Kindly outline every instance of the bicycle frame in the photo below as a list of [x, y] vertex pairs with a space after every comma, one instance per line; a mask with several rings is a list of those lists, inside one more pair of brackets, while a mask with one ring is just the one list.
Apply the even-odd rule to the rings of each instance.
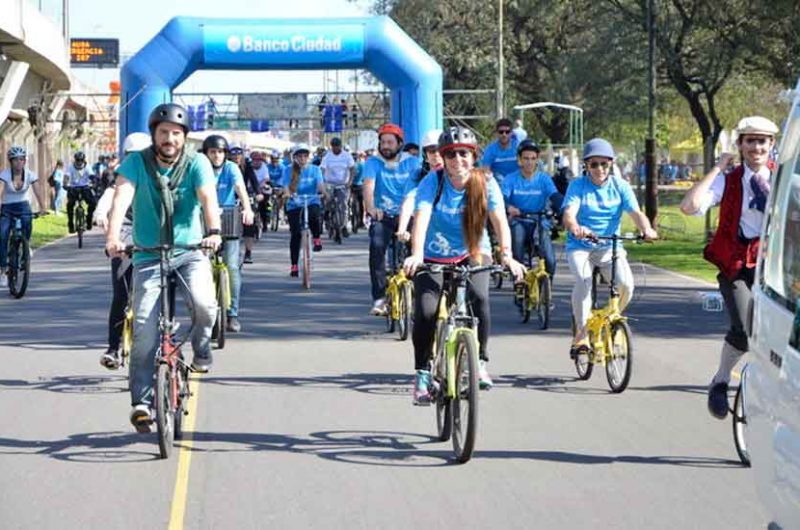
[[[223, 243], [214, 254], [211, 260], [212, 270], [212, 276], [214, 283], [214, 287], [215, 293], [218, 287], [220, 275], [224, 272], [228, 272], [228, 267], [223, 258], [223, 254], [225, 241], [223, 237]], [[222, 310], [226, 310], [230, 309], [231, 302], [230, 283], [226, 292], [223, 293], [223, 305]]]
[[[517, 221], [528, 224], [536, 224], [536, 233], [538, 240], [536, 245], [539, 249], [536, 261], [536, 267], [532, 266], [533, 258], [533, 248], [530, 249], [529, 256], [529, 267], [524, 276], [523, 280], [526, 284], [528, 288], [528, 298], [526, 302], [530, 308], [538, 306], [539, 300], [539, 282], [540, 278], [549, 278], [549, 274], [546, 269], [546, 262], [542, 254], [544, 233], [542, 220], [549, 213], [546, 211], [540, 211], [536, 212], [528, 212], [513, 219]], [[533, 243], [533, 237], [531, 237], [529, 243]]]
[[393, 320], [399, 320], [401, 316], [400, 313], [400, 306], [399, 301], [400, 293], [404, 286], [411, 281], [406, 275], [398, 257], [398, 246], [406, 244], [398, 241], [393, 234], [390, 248], [392, 257], [391, 264], [392, 262], [391, 273], [387, 275], [386, 294], [390, 301], [390, 318]]

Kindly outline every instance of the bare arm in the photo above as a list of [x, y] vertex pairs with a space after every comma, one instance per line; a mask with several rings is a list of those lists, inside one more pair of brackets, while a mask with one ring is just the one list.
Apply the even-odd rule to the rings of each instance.
[[643, 236], [644, 236], [646, 240], [652, 240], [658, 238], [657, 232], [653, 228], [647, 216], [639, 210], [635, 210], [628, 213], [630, 216]]
[[698, 182], [687, 192], [680, 205], [681, 211], [686, 215], [693, 215], [697, 213], [703, 205], [703, 201], [717, 176], [728, 167], [733, 160], [733, 155], [729, 153], [722, 154], [718, 163]]
[[135, 191], [133, 184], [121, 175], [118, 175], [116, 181], [109, 219], [108, 228], [106, 235], [106, 249], [110, 255], [117, 256], [121, 250], [124, 250], [124, 246], [120, 240], [120, 231], [125, 214], [132, 202]]
[[254, 215], [251, 205], [246, 186], [243, 180], [235, 183], [235, 192], [241, 203], [243, 210], [242, 214], [243, 218], [243, 223], [246, 225], [253, 225]]
[[0, 209], [2, 209], [2, 202], [4, 197], [5, 189], [5, 181], [1, 180], [0, 181]]
[[489, 218], [496, 235], [498, 236], [503, 255], [502, 260], [503, 265], [507, 266], [517, 281], [521, 280], [525, 272], [524, 266], [512, 258], [511, 251], [511, 235], [508, 222], [502, 210], [489, 211]]
[[367, 213], [372, 214], [374, 210], [374, 203], [375, 179], [369, 179], [364, 181], [363, 186], [363, 194], [365, 206]]
[[39, 207], [39, 211], [44, 213], [48, 210], [47, 206], [49, 201], [47, 201], [47, 186], [42, 185], [41, 179], [37, 179], [32, 185], [34, 189], [34, 194], [38, 203]]
[[[207, 230], [220, 230], [221, 226], [220, 210], [217, 198], [216, 187], [213, 183], [196, 188], [196, 195], [201, 204], [205, 220]], [[222, 242], [221, 236], [217, 234], [208, 237], [204, 237], [201, 244], [206, 247], [216, 250]]]
[[417, 209], [414, 213], [415, 220], [411, 242], [412, 242], [412, 256], [421, 262], [424, 258], [424, 245], [428, 227], [430, 220], [432, 211], [428, 209], [422, 210]]
[[410, 194], [405, 197], [402, 204], [399, 219], [397, 232], [398, 236], [407, 234], [407, 229], [413, 212], [414, 204], [414, 198], [413, 194]]

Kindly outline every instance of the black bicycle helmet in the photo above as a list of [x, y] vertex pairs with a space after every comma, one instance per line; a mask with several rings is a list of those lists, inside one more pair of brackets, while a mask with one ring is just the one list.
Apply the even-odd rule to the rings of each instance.
[[224, 136], [213, 134], [215, 135], [210, 135], [204, 139], [201, 151], [203, 154], [207, 154], [208, 150], [213, 148], [222, 150], [228, 152], [229, 147], [227, 141]]
[[74, 161], [79, 162], [85, 162], [86, 160], [86, 156], [84, 152], [80, 151], [77, 151], [73, 156]]
[[155, 107], [151, 113], [148, 120], [148, 125], [151, 135], [155, 134], [155, 129], [159, 124], [164, 122], [171, 123], [181, 126], [186, 134], [188, 134], [190, 127], [188, 112], [180, 105], [173, 103], [165, 103]]
[[519, 156], [525, 151], [532, 151], [538, 154], [542, 151], [541, 150], [537, 143], [531, 140], [527, 139], [521, 142], [518, 146], [517, 151], [517, 156]]
[[459, 126], [455, 126], [445, 129], [438, 139], [438, 148], [441, 153], [458, 148], [470, 148], [473, 152], [477, 152], [478, 146], [478, 142], [476, 137], [472, 130], [468, 128]]

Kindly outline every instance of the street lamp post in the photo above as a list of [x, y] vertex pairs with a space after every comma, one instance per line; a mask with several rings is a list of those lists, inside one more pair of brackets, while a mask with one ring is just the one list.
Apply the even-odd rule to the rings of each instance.
[[645, 142], [646, 177], [645, 190], [645, 212], [651, 223], [655, 224], [657, 213], [657, 195], [658, 191], [656, 169], [655, 110], [656, 75], [655, 54], [655, 0], [647, 0], [648, 57], [648, 137]]
[[503, 42], [503, 0], [498, 0], [498, 66], [496, 107], [497, 119], [503, 118], [505, 113], [504, 104], [504, 65]]

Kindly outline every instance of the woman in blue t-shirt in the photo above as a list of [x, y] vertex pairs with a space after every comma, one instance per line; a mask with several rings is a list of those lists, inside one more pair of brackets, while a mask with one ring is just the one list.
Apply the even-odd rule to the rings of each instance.
[[293, 163], [284, 169], [281, 185], [284, 189], [284, 196], [289, 199], [286, 204], [287, 215], [290, 227], [290, 257], [291, 263], [290, 276], [299, 277], [298, 261], [301, 241], [301, 232], [303, 209], [303, 201], [293, 195], [315, 195], [308, 202], [308, 221], [313, 239], [313, 248], [314, 252], [323, 250], [320, 235], [322, 230], [321, 223], [321, 204], [318, 194], [326, 195], [322, 173], [319, 167], [309, 163], [310, 148], [304, 144], [299, 144], [292, 152]]
[[[423, 179], [417, 190], [412, 241], [412, 254], [403, 265], [409, 276], [424, 262], [458, 264], [491, 264], [491, 251], [485, 227], [489, 218], [503, 248], [503, 264], [510, 268], [515, 277], [521, 278], [525, 268], [511, 257], [510, 232], [505, 216], [503, 199], [496, 181], [482, 169], [476, 169], [477, 142], [471, 130], [460, 127], [453, 127], [444, 131], [439, 140], [439, 151], [445, 159], [444, 169], [431, 173]], [[421, 272], [414, 277], [415, 295], [415, 323], [413, 331], [416, 377], [413, 393], [414, 404], [429, 404], [431, 377], [429, 365], [438, 303], [443, 284], [442, 273]], [[489, 294], [489, 271], [472, 275], [467, 291], [473, 313], [479, 320], [478, 334], [480, 346], [479, 380], [481, 388], [489, 388], [493, 384], [485, 365], [488, 361], [487, 347], [490, 327]]]
[[[591, 281], [593, 267], [598, 265], [606, 276], [610, 275], [611, 259], [611, 244], [607, 242], [594, 243], [587, 239], [591, 235], [608, 236], [619, 233], [622, 213], [627, 212], [647, 241], [657, 239], [658, 235], [647, 218], [640, 210], [630, 184], [617, 175], [612, 175], [612, 164], [616, 156], [610, 143], [600, 138], [595, 138], [585, 144], [583, 157], [585, 168], [584, 175], [570, 183], [563, 204], [563, 223], [568, 232], [566, 248], [568, 265], [575, 280], [572, 296], [572, 312], [577, 331], [570, 352], [572, 358], [590, 351], [585, 327], [591, 308]], [[624, 309], [630, 300], [634, 289], [633, 278], [624, 249], [619, 246], [616, 270], [616, 278], [620, 296], [620, 310]]]

